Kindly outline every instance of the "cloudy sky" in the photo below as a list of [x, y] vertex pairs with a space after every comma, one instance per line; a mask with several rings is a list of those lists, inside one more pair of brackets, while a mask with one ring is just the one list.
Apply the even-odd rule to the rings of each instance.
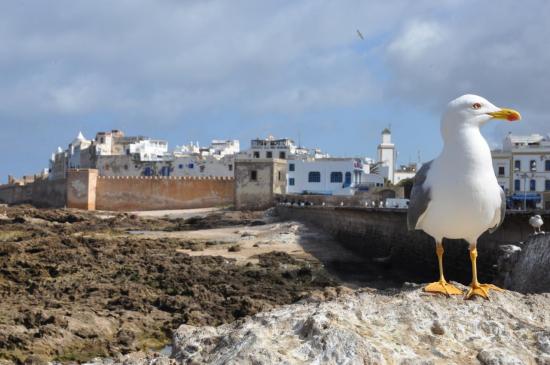
[[5, 181], [7, 174], [23, 175], [47, 166], [49, 155], [59, 146], [66, 146], [80, 130], [90, 139], [98, 130], [121, 129], [130, 135], [138, 134], [167, 139], [171, 147], [193, 140], [206, 144], [213, 138], [240, 138], [242, 146], [248, 146], [248, 139], [270, 135], [293, 138], [308, 147], [319, 147], [336, 156], [375, 156], [381, 130], [391, 125], [401, 164], [417, 160], [419, 150], [422, 161], [435, 157], [441, 145], [439, 134], [439, 115], [448, 101], [467, 92], [481, 94], [497, 105], [517, 108], [525, 119], [517, 124], [496, 121], [483, 130], [491, 144], [498, 143], [507, 131], [550, 133], [550, 21], [550, 2], [545, 0], [521, 1], [416, 1], [316, 0], [268, 1], [104, 0], [87, 1], [69, 0], [39, 1], [22, 0], [0, 2], [0, 181]]

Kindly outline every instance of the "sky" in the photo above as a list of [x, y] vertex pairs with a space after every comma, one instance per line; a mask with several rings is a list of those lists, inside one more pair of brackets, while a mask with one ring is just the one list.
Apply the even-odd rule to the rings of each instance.
[[49, 157], [59, 145], [65, 148], [81, 130], [88, 139], [101, 130], [122, 129], [128, 135], [144, 135], [168, 140], [170, 148], [192, 141], [208, 144], [211, 139], [240, 139], [242, 148], [248, 148], [250, 139], [270, 135], [291, 138], [309, 148], [318, 147], [334, 156], [375, 156], [382, 129], [390, 126], [401, 164], [434, 158], [441, 147], [439, 117], [449, 101], [467, 92], [482, 95], [496, 105], [518, 109], [524, 117], [520, 123], [494, 121], [482, 129], [491, 146], [496, 148], [506, 133], [550, 133], [550, 24], [550, 0], [521, 1], [499, 0], [478, 1], [438, 0], [427, 1], [305, 0], [224, 0], [71, 0], [41, 1], [0, 1], [0, 182], [6, 182], [8, 173], [17, 176], [34, 173], [47, 166]]

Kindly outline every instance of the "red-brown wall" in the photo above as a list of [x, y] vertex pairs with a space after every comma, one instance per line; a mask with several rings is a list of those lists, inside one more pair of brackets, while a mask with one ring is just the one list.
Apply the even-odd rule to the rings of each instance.
[[127, 211], [132, 210], [148, 210], [181, 209], [223, 206], [232, 204], [234, 197], [234, 178], [212, 177], [206, 178], [192, 177], [107, 177], [99, 176], [97, 180], [95, 201], [96, 209], [101, 210]]

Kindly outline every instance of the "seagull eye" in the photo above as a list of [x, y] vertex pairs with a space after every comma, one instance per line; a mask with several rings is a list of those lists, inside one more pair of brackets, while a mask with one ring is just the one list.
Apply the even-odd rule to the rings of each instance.
[[473, 109], [477, 109], [476, 110], [481, 108], [481, 104], [479, 103], [474, 103], [472, 106]]

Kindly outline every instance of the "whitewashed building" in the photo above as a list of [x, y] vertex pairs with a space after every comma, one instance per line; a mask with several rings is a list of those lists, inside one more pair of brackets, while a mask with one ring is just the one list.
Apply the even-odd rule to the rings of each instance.
[[374, 186], [383, 186], [383, 179], [380, 175], [370, 174], [368, 170], [369, 164], [364, 164], [362, 160], [358, 158], [325, 158], [313, 159], [309, 159], [292, 159], [287, 161], [287, 193], [292, 194], [346, 195], [354, 195], [357, 190], [360, 189], [365, 191]]
[[98, 132], [94, 140], [88, 140], [80, 133], [71, 143], [66, 150], [59, 148], [50, 158], [49, 179], [56, 179], [65, 178], [68, 168], [96, 168], [101, 176], [233, 176], [234, 159], [235, 153], [239, 151], [239, 142], [235, 140], [213, 140], [211, 146], [202, 150], [197, 143], [178, 148], [172, 153], [168, 153], [168, 143], [163, 140], [139, 136], [125, 136], [121, 130], [113, 130], [108, 132]]
[[492, 150], [493, 164], [495, 174], [499, 183], [507, 195], [509, 207], [519, 209], [532, 209], [537, 208], [550, 209], [550, 136], [545, 136], [538, 134], [523, 136], [508, 134], [503, 141], [502, 149]]
[[331, 156], [325, 153], [324, 153], [318, 148], [313, 148], [311, 149], [296, 145], [292, 139], [286, 138], [277, 139], [270, 135], [264, 139], [257, 138], [250, 141], [250, 149], [239, 154], [240, 158], [258, 158], [293, 159], [313, 159], [328, 158]]
[[395, 185], [399, 184], [402, 180], [411, 179], [416, 175], [417, 168], [417, 164], [415, 163], [411, 163], [407, 165], [401, 165], [400, 168], [396, 169], [394, 172], [393, 184]]
[[225, 156], [234, 155], [240, 152], [240, 142], [237, 140], [221, 140], [213, 139], [209, 147], [200, 147], [198, 142], [191, 142], [187, 145], [179, 146], [176, 147], [173, 153], [176, 156], [196, 155], [207, 156], [211, 156], [215, 158], [222, 158]]
[[88, 140], [83, 136], [82, 132], [79, 132], [76, 138], [69, 144], [68, 149], [68, 164], [69, 168], [77, 168], [86, 167], [82, 161], [82, 155], [88, 151], [85, 151], [89, 148], [93, 141]]

